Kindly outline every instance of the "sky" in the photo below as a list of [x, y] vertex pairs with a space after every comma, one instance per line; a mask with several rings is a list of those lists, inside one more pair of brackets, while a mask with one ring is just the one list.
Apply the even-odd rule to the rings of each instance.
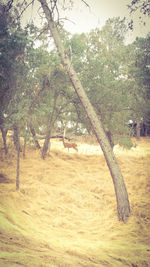
[[[138, 18], [139, 14], [137, 13], [134, 15], [130, 16], [130, 12], [127, 6], [131, 1], [129, 0], [86, 0], [89, 6], [88, 8], [81, 0], [74, 0], [74, 7], [70, 10], [63, 11], [62, 8], [59, 8], [59, 14], [60, 18], [66, 18], [64, 25], [65, 29], [73, 34], [76, 33], [88, 32], [92, 29], [97, 28], [95, 27], [102, 28], [108, 18], [118, 17], [122, 18], [126, 17], [129, 21], [132, 18], [134, 21], [134, 31], [129, 31], [126, 38], [126, 43], [132, 43], [137, 36], [142, 37], [146, 37], [147, 33], [150, 32], [150, 19], [145, 17], [146, 21], [146, 26], [143, 26], [140, 22]], [[29, 8], [24, 15], [23, 22], [25, 24], [33, 19], [38, 26], [41, 25], [41, 20], [37, 12], [39, 5], [38, 1], [36, 0], [33, 7]], [[59, 0], [60, 3], [63, 0]]]

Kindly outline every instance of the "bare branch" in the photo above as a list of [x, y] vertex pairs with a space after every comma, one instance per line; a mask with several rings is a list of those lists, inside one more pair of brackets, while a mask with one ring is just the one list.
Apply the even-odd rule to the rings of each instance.
[[8, 1], [8, 2], [5, 7], [6, 8], [4, 8], [6, 12], [10, 12], [9, 11], [12, 7], [14, 0], [12, 0]]
[[81, 0], [86, 6], [90, 8], [90, 6], [88, 5], [86, 1], [82, 0]]
[[75, 25], [76, 23], [73, 21], [67, 18], [60, 18], [59, 21], [64, 21], [65, 20], [70, 22]]
[[[33, 8], [34, 0], [32, 0], [30, 3], [25, 6], [17, 18], [19, 21], [20, 18], [29, 6], [32, 5]], [[25, 1], [22, 3], [22, 7], [24, 5]]]
[[48, 25], [46, 25], [37, 36], [34, 40], [37, 40], [42, 34], [48, 30]]

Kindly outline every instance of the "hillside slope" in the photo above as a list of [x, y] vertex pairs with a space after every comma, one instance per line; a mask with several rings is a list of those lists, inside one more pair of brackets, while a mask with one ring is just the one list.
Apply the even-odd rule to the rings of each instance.
[[7, 157], [2, 152], [0, 156], [1, 161], [0, 172], [0, 267], [9, 266], [13, 267], [20, 266], [34, 267], [43, 266], [74, 266], [72, 267], [81, 266], [89, 267], [102, 266], [150, 266], [150, 150], [150, 138], [145, 138], [137, 143], [137, 147], [131, 151], [122, 150], [117, 148], [115, 152], [122, 171], [129, 195], [131, 210], [131, 216], [127, 224], [119, 223], [117, 216], [115, 195], [112, 181], [103, 155], [86, 155], [61, 151], [53, 148], [50, 156], [43, 161], [40, 157], [39, 151], [36, 151], [32, 148], [28, 148], [26, 154], [26, 158], [21, 160], [20, 185], [20, 191], [15, 191], [16, 163], [16, 156], [13, 148]]

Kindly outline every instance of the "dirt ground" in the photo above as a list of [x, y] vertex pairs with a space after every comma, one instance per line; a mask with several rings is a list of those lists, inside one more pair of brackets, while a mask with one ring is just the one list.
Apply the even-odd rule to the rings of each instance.
[[118, 145], [114, 150], [123, 174], [125, 182], [127, 187], [131, 209], [131, 216], [126, 224], [118, 221], [117, 214], [116, 201], [112, 179], [111, 177], [103, 155], [100, 149], [84, 144], [78, 144], [79, 152], [73, 151], [69, 152], [63, 148], [62, 144], [54, 141], [51, 147], [51, 154], [45, 160], [41, 160], [40, 151], [35, 150], [31, 147], [27, 148], [25, 160], [21, 154], [20, 171], [20, 190], [16, 191], [15, 187], [16, 171], [16, 153], [11, 143], [9, 149], [9, 154], [5, 157], [2, 147], [2, 141], [0, 141], [0, 267], [6, 266], [11, 267], [25, 266], [30, 267], [43, 267], [47, 266], [74, 267], [82, 266], [86, 267], [107, 266], [124, 266], [139, 267], [150, 266], [150, 138], [144, 138], [136, 143], [136, 147], [129, 151], [121, 149]]

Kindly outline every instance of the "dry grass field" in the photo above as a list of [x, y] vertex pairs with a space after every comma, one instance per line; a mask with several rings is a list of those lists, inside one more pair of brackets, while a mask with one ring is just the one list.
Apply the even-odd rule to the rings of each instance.
[[[40, 157], [40, 152], [30, 147], [27, 148], [25, 160], [21, 157], [20, 168], [20, 191], [15, 191], [16, 165], [16, 156], [14, 148], [10, 144], [9, 155], [5, 156], [2, 149], [0, 151], [0, 266], [15, 267], [21, 266], [32, 267], [58, 267], [75, 267], [82, 266], [86, 267], [107, 266], [119, 267], [124, 266], [139, 267], [150, 266], [150, 138], [144, 138], [136, 142], [136, 147], [129, 151], [121, 149], [117, 145], [114, 150], [122, 171], [129, 195], [131, 210], [131, 216], [126, 224], [119, 222], [117, 216], [115, 195], [112, 181], [104, 158], [100, 149], [96, 146], [92, 147], [88, 145], [78, 144], [79, 152], [69, 152], [63, 148], [62, 143], [54, 141], [51, 147], [51, 153], [44, 161]], [[2, 141], [0, 142], [0, 148], [2, 148]]]

